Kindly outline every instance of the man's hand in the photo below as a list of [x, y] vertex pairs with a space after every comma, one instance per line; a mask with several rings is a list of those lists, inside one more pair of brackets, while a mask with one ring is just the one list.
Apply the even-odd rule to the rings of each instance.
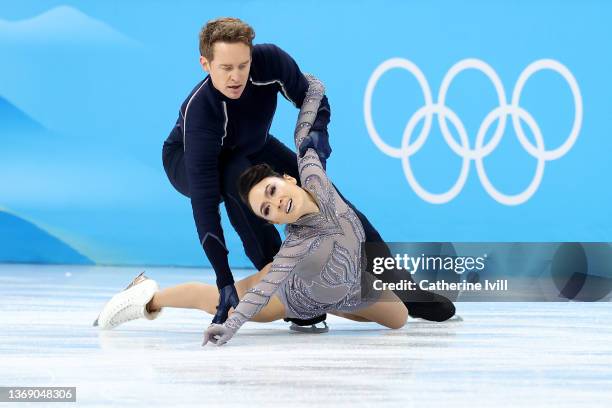
[[229, 309], [233, 307], [234, 309], [238, 306], [239, 302], [239, 298], [236, 290], [234, 284], [229, 284], [220, 289], [219, 303], [217, 307], [217, 311], [212, 321], [213, 324], [221, 324], [225, 322], [228, 317]]
[[308, 135], [306, 138], [304, 138], [299, 148], [299, 156], [302, 157], [306, 152], [308, 148], [312, 148], [316, 150], [322, 165], [325, 170], [326, 166], [326, 161], [329, 157], [332, 151], [332, 150], [329, 144], [329, 138], [327, 132], [324, 132], [313, 130]]
[[209, 341], [218, 346], [220, 346], [224, 344], [232, 338], [235, 333], [235, 331], [221, 324], [212, 324], [204, 331], [204, 338], [202, 346], [205, 346]]

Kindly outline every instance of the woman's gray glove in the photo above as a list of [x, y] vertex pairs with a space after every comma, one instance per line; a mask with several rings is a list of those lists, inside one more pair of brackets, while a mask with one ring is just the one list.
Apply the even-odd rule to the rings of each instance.
[[202, 346], [206, 345], [209, 341], [218, 346], [220, 346], [228, 342], [232, 338], [236, 331], [224, 325], [220, 324], [212, 324], [204, 331], [204, 338]]

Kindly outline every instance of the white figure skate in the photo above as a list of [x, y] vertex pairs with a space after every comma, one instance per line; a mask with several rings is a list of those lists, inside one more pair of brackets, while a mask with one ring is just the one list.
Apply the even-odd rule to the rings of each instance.
[[109, 330], [123, 323], [140, 318], [145, 318], [151, 320], [156, 319], [162, 309], [152, 312], [148, 312], [145, 308], [159, 288], [155, 281], [146, 277], [143, 271], [121, 292], [112, 297], [110, 301], [106, 304], [96, 320], [94, 321], [93, 326], [97, 326], [102, 330]]

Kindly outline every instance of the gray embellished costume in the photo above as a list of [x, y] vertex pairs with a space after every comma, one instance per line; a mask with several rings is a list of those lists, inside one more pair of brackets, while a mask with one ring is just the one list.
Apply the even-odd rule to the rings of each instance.
[[[223, 325], [232, 332], [229, 337], [263, 308], [274, 293], [278, 296], [286, 308], [288, 318], [310, 319], [330, 311], [351, 311], [367, 306], [361, 302], [361, 277], [362, 265], [361, 244], [365, 239], [363, 227], [353, 210], [343, 201], [327, 176], [314, 149], [308, 149], [298, 162], [301, 185], [316, 198], [320, 212], [304, 216], [294, 223], [286, 226], [286, 238], [274, 260], [270, 271], [257, 285], [246, 293], [233, 313]], [[309, 132], [324, 92], [324, 86], [316, 78], [307, 75], [309, 88], [300, 111], [294, 137], [297, 148]]]

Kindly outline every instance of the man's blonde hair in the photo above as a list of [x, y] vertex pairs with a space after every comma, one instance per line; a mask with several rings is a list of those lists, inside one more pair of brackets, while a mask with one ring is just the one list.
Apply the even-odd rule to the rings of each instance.
[[255, 33], [252, 27], [238, 18], [226, 17], [221, 17], [207, 22], [202, 28], [199, 35], [199, 47], [201, 55], [210, 61], [213, 59], [213, 47], [216, 42], [221, 42], [234, 43], [241, 42], [248, 46], [252, 51], [252, 42], [255, 37]]

